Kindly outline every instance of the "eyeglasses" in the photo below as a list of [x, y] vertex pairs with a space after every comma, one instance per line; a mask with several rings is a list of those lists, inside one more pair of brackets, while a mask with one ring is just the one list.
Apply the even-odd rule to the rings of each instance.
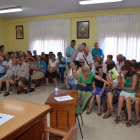
[[79, 62], [82, 63], [86, 63], [84, 62]]

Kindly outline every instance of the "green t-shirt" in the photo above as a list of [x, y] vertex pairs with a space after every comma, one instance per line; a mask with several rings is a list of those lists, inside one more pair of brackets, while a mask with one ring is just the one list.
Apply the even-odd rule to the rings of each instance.
[[85, 81], [84, 82], [82, 75], [83, 77], [83, 73], [80, 74], [78, 78], [78, 82], [85, 84], [92, 84], [93, 82], [93, 80], [96, 76], [96, 74], [92, 72], [90, 72], [90, 74], [87, 80]]
[[[132, 75], [130, 79], [125, 78], [126, 82], [124, 83], [124, 87], [131, 87], [132, 85], [134, 74], [133, 77]], [[123, 91], [130, 93], [136, 93], [138, 89], [138, 82], [135, 89], [135, 90], [132, 91], [132, 90], [123, 89]]]

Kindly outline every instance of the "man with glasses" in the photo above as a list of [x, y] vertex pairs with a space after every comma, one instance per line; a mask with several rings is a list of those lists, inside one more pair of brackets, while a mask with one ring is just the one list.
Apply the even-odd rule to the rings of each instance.
[[85, 67], [85, 63], [84, 59], [80, 59], [79, 62], [81, 66], [81, 69], [84, 65]]

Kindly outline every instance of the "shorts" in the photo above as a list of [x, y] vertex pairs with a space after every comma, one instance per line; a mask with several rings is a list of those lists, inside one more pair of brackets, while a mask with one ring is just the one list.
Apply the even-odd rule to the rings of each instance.
[[[5, 75], [0, 78], [3, 82], [6, 82], [7, 77], [5, 77]], [[14, 80], [15, 76], [13, 76], [8, 80]]]
[[106, 95], [106, 99], [108, 99], [107, 94], [108, 92], [112, 92], [113, 94], [113, 100], [115, 98], [119, 98], [120, 94], [122, 90], [123, 89], [116, 88], [118, 89], [112, 89], [109, 87], [108, 86], [105, 90]]
[[[93, 89], [92, 87], [91, 92], [94, 97], [94, 99], [96, 99], [96, 95], [100, 95], [100, 91], [101, 92], [103, 88], [100, 88], [96, 87], [96, 91], [98, 91], [96, 93], [92, 93]], [[101, 98], [102, 100], [105, 95], [105, 90], [100, 98]]]
[[45, 78], [49, 78], [50, 74], [52, 77], [53, 78], [57, 78], [58, 74], [58, 73], [59, 72], [55, 71], [52, 73], [48, 73], [50, 72], [46, 71]]
[[28, 80], [25, 78], [21, 78], [19, 81], [23, 83], [27, 82]]
[[131, 97], [134, 103], [135, 99], [135, 94], [137, 93], [130, 93], [123, 91], [121, 91], [120, 96], [124, 96], [125, 100], [129, 97]]
[[87, 92], [90, 91], [91, 91], [92, 87], [92, 85], [91, 84], [87, 84], [87, 86], [85, 87], [81, 86], [83, 85], [78, 85], [78, 90]]

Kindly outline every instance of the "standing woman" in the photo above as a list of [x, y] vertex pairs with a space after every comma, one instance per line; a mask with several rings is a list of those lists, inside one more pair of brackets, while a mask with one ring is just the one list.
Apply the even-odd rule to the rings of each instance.
[[138, 88], [138, 78], [136, 74], [134, 75], [132, 74], [130, 66], [126, 65], [125, 65], [121, 67], [121, 72], [123, 75], [121, 83], [121, 86], [122, 90], [120, 94], [118, 105], [118, 112], [116, 118], [115, 123], [118, 124], [120, 120], [120, 116], [122, 109], [122, 108], [124, 101], [126, 101], [126, 105], [128, 116], [128, 122], [126, 123], [126, 127], [130, 127], [132, 123], [132, 110], [131, 105], [134, 101], [136, 92], [137, 92]]
[[[106, 85], [107, 84], [99, 80], [95, 79], [93, 79], [94, 83], [93, 81], [93, 88], [91, 90], [93, 96], [92, 97], [90, 100], [88, 112], [87, 110], [86, 114], [90, 114], [90, 113], [92, 109], [92, 105], [95, 98], [97, 101], [98, 107], [98, 111], [97, 115], [100, 116], [101, 116], [101, 98], [102, 100], [105, 94], [104, 89], [105, 91]], [[99, 73], [94, 73], [97, 75], [105, 80], [106, 80], [106, 75], [107, 74], [103, 73], [103, 69], [102, 66], [98, 66], [97, 68], [96, 66], [96, 71]]]
[[66, 76], [66, 85], [65, 85], [60, 89], [63, 90], [78, 90], [78, 87], [77, 82], [79, 74], [81, 74], [81, 70], [79, 61], [73, 61], [71, 67], [68, 72]]
[[107, 111], [105, 115], [102, 117], [105, 119], [109, 118], [111, 116], [111, 112], [115, 112], [114, 111], [113, 107], [112, 102], [114, 98], [119, 98], [119, 97], [121, 90], [120, 86], [121, 82], [121, 78], [120, 74], [117, 78], [113, 79], [112, 76], [112, 75], [109, 71], [115, 67], [115, 66], [114, 64], [111, 64], [107, 65], [107, 71], [109, 72], [106, 77], [108, 83], [109, 82], [110, 82], [109, 87], [108, 86], [105, 90], [105, 92], [107, 96], [106, 95], [107, 101]]
[[107, 81], [105, 80], [99, 76], [92, 72], [91, 72], [89, 67], [88, 66], [84, 66], [82, 69], [82, 73], [79, 75], [78, 80], [78, 91], [79, 89], [78, 93], [78, 97], [81, 101], [82, 95], [83, 97], [84, 92], [91, 91], [92, 87], [94, 88], [93, 80], [94, 78], [103, 82], [107, 84], [109, 84], [105, 82]]
[[57, 86], [57, 80], [58, 72], [57, 71], [59, 63], [55, 58], [55, 54], [52, 54], [51, 57], [51, 59], [48, 64], [46, 74], [45, 73], [46, 86], [49, 86], [50, 84], [48, 80], [49, 76], [51, 75], [55, 83], [55, 86]]

